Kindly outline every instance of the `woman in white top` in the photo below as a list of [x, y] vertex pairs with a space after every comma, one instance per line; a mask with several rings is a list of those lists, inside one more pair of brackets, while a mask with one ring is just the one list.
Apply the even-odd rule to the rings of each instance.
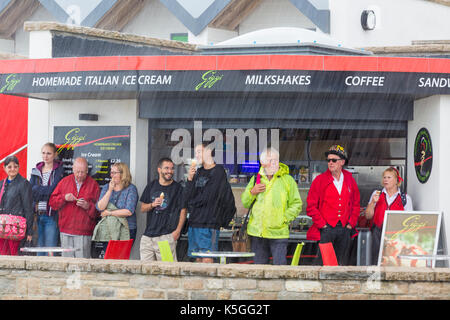
[[398, 171], [395, 167], [390, 167], [383, 172], [382, 180], [382, 184], [384, 188], [380, 191], [376, 189], [372, 194], [369, 203], [365, 211], [365, 215], [368, 220], [373, 219], [371, 228], [372, 236], [372, 264], [377, 264], [380, 246], [381, 236], [384, 220], [385, 210], [400, 210], [411, 211], [413, 210], [412, 201], [409, 195], [400, 192], [399, 188], [403, 180], [400, 176]]

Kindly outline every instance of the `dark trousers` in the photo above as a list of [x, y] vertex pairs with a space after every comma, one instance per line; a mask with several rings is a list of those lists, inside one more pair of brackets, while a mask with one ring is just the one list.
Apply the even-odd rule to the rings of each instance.
[[288, 239], [272, 239], [256, 237], [251, 236], [251, 250], [255, 253], [254, 260], [254, 264], [269, 264], [269, 259], [271, 255], [273, 258], [272, 265], [286, 265], [287, 261], [286, 257], [287, 251]]
[[[335, 228], [329, 225], [324, 229], [320, 229], [321, 238], [319, 243], [326, 243], [331, 242], [335, 251], [336, 257], [339, 265], [348, 265], [348, 259], [349, 253], [348, 251], [350, 243], [350, 237], [351, 229], [342, 226], [342, 225], [339, 221]], [[318, 257], [322, 263], [320, 249]]]
[[382, 229], [378, 228], [377, 226], [373, 225], [371, 230], [372, 234], [372, 238], [371, 257], [371, 264], [373, 265], [377, 265], [378, 263], [379, 250], [380, 250], [381, 237]]

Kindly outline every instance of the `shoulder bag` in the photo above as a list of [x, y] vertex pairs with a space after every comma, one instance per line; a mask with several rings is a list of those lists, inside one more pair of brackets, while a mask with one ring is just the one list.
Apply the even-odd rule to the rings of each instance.
[[[0, 214], [0, 238], [3, 239], [19, 241], [25, 238], [26, 228], [26, 220], [24, 217], [7, 214]], [[5, 177], [0, 194], [0, 205], [2, 200], [5, 185], [6, 181]]]
[[[256, 197], [250, 206], [248, 211], [244, 218], [241, 227], [235, 229], [235, 224], [233, 224], [231, 242], [232, 240], [232, 247], [234, 252], [251, 252], [251, 244], [249, 236], [247, 232], [247, 228], [249, 217], [251, 213], [252, 208], [256, 200]], [[254, 183], [255, 185], [258, 176], [255, 176]]]

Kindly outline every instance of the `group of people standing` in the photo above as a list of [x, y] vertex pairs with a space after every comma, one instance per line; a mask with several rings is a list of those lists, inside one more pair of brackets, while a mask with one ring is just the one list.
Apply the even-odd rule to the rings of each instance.
[[[116, 218], [118, 226], [125, 230], [126, 238], [136, 240], [137, 230], [136, 208], [140, 200], [140, 211], [147, 216], [145, 229], [140, 241], [140, 260], [148, 261], [161, 260], [158, 242], [167, 240], [176, 262], [176, 242], [186, 228], [188, 235], [188, 256], [199, 262], [214, 262], [211, 258], [195, 257], [195, 251], [217, 251], [221, 227], [226, 227], [236, 212], [235, 201], [224, 167], [213, 160], [213, 151], [206, 143], [195, 146], [195, 157], [188, 171], [185, 188], [173, 179], [175, 163], [169, 158], [161, 158], [157, 165], [158, 177], [146, 186], [140, 198], [127, 164], [115, 162], [111, 167], [111, 181], [100, 188], [96, 181], [88, 175], [88, 161], [83, 158], [76, 158], [73, 163], [72, 174], [63, 178], [63, 165], [57, 158], [57, 148], [52, 142], [42, 146], [42, 160], [32, 170], [30, 181], [20, 176], [18, 159], [14, 156], [7, 157], [3, 165], [8, 178], [1, 181], [0, 207], [1, 213], [23, 216], [27, 222], [26, 236], [22, 241], [0, 239], [0, 254], [16, 255], [23, 242], [32, 240], [34, 222], [38, 231], [37, 245], [41, 247], [56, 247], [59, 242], [62, 248], [76, 248], [73, 252], [63, 253], [63, 256], [91, 258], [91, 242], [99, 238], [101, 222], [110, 217]], [[287, 263], [286, 257], [289, 235], [289, 225], [301, 212], [303, 204], [295, 180], [290, 176], [288, 167], [279, 161], [279, 152], [273, 148], [267, 148], [260, 153], [260, 170], [250, 180], [241, 197], [244, 207], [250, 208], [247, 227], [255, 264], [268, 264], [271, 256], [273, 264], [282, 265]], [[344, 169], [348, 161], [347, 153], [342, 146], [334, 145], [325, 153], [328, 169], [314, 180], [308, 193], [306, 211], [314, 223], [307, 232], [307, 239], [332, 243], [340, 266], [347, 264], [349, 241], [354, 235], [360, 213], [360, 196], [358, 187], [350, 172]], [[373, 262], [378, 252], [385, 210], [412, 210], [412, 199], [398, 190], [402, 180], [397, 169], [391, 167], [384, 171], [382, 181], [383, 189], [374, 191], [365, 210], [366, 217], [373, 220], [372, 232], [374, 237]]]

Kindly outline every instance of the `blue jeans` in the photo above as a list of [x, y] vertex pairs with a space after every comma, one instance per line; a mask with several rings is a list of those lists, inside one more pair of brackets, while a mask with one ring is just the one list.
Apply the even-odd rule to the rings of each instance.
[[[59, 233], [58, 225], [54, 216], [43, 215], [39, 215], [37, 220], [38, 230], [38, 247], [55, 247], [58, 245]], [[38, 253], [37, 256], [46, 256], [48, 253]]]

